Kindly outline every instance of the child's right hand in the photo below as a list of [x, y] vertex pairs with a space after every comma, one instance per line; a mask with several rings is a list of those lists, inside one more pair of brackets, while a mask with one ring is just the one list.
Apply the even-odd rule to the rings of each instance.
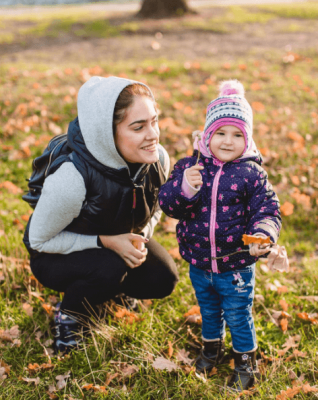
[[192, 187], [199, 188], [203, 185], [202, 177], [200, 171], [204, 169], [204, 167], [198, 164], [195, 165], [185, 170], [186, 177], [188, 182]]

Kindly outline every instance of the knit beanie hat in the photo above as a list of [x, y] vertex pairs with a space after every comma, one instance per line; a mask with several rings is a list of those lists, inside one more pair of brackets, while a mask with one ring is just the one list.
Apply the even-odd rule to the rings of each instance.
[[251, 148], [253, 144], [252, 133], [253, 135], [253, 115], [251, 107], [245, 98], [245, 93], [243, 85], [237, 80], [229, 80], [221, 83], [219, 90], [220, 90], [219, 97], [212, 101], [210, 103], [207, 108], [207, 112], [203, 138], [205, 145], [211, 155], [212, 154], [209, 148], [209, 144], [214, 133], [221, 127], [227, 125], [231, 125], [237, 127], [243, 132], [245, 140], [245, 148], [243, 154]]

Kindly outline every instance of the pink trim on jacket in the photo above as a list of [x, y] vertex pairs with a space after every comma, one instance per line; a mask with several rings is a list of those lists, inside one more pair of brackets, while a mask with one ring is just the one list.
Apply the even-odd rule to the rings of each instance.
[[186, 170], [185, 169], [183, 176], [182, 184], [181, 185], [181, 189], [184, 194], [186, 198], [190, 199], [196, 195], [201, 188], [202, 187], [196, 188], [195, 188], [189, 184], [186, 174]]
[[[216, 174], [213, 182], [211, 200], [211, 207], [210, 230], [211, 252], [211, 257], [216, 257], [216, 253], [215, 232], [216, 221], [217, 209], [217, 196], [219, 180], [220, 178], [223, 166], [226, 163], [219, 161], [215, 160], [218, 164], [216, 165], [220, 165], [220, 168]], [[212, 272], [217, 273], [218, 271], [217, 265], [217, 261], [212, 259]]]

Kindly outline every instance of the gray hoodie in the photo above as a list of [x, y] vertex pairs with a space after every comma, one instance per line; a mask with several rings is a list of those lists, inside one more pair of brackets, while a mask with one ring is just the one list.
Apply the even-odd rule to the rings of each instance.
[[[29, 239], [31, 248], [40, 252], [66, 254], [92, 248], [98, 248], [97, 241], [97, 236], [92, 236], [73, 233], [64, 230], [80, 213], [86, 194], [84, 179], [72, 163], [68, 162], [61, 165], [56, 172], [46, 178], [43, 186], [42, 193], [32, 217], [29, 233]], [[130, 80], [114, 77], [105, 78], [96, 76], [87, 81], [80, 89], [78, 95], [78, 118], [85, 144], [87, 148], [96, 160], [106, 166], [117, 169], [128, 168], [127, 164], [117, 151], [113, 137], [113, 115], [115, 104], [120, 93], [127, 86], [136, 82]], [[162, 212], [158, 205], [156, 211], [143, 231], [144, 235], [148, 238], [152, 236], [154, 228], [160, 218]], [[160, 161], [166, 176], [168, 178], [170, 164], [168, 155], [165, 149], [159, 144]]]

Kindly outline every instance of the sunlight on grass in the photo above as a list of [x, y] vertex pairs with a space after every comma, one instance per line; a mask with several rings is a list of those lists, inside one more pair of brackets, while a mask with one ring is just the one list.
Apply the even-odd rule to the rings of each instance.
[[282, 18], [288, 18], [311, 19], [318, 19], [318, 6], [317, 2], [308, 1], [304, 3], [302, 2], [298, 3], [282, 4], [283, 5], [278, 4], [264, 5], [258, 6], [260, 10], [263, 10], [276, 15]]

